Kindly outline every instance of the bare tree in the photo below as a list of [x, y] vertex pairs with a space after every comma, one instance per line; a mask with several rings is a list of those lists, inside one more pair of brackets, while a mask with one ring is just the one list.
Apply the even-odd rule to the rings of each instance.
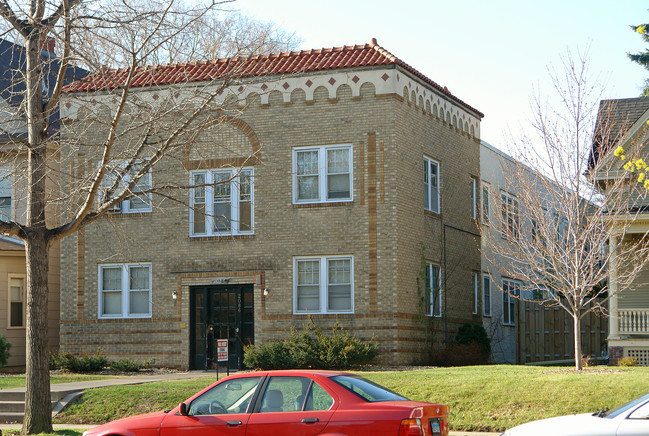
[[[150, 169], [162, 161], [182, 159], [193, 145], [200, 142], [200, 132], [218, 128], [221, 122], [235, 117], [242, 108], [236, 96], [226, 92], [246, 66], [246, 56], [270, 48], [292, 48], [296, 42], [292, 35], [276, 32], [272, 25], [256, 23], [237, 15], [228, 16], [218, 9], [230, 1], [184, 4], [173, 0], [142, 3], [123, 0], [63, 0], [56, 2], [37, 0], [26, 2], [0, 0], [0, 15], [10, 27], [7, 35], [24, 46], [26, 63], [15, 79], [23, 82], [19, 97], [22, 103], [3, 113], [2, 133], [8, 138], [3, 148], [3, 163], [13, 168], [12, 176], [25, 192], [25, 217], [21, 219], [0, 221], [0, 233], [21, 238], [25, 242], [27, 278], [27, 370], [24, 435], [52, 431], [47, 334], [48, 286], [48, 258], [52, 244], [88, 225], [128, 199], [134, 205], [153, 201], [152, 193], [171, 199], [189, 184], [151, 184]], [[152, 63], [200, 60], [205, 57], [225, 54], [236, 57], [215, 64], [218, 71], [202, 78], [202, 84], [191, 89], [182, 86], [183, 78], [190, 78], [191, 62], [175, 68], [174, 86], [156, 87], [159, 98], [139, 98], [134, 89], [160, 71]], [[91, 73], [83, 83], [64, 89], [69, 80], [70, 65], [81, 65]], [[44, 55], [41, 49], [49, 38], [56, 40], [58, 59]], [[58, 119], [61, 103], [75, 116], [73, 121]], [[64, 127], [66, 142], [61, 141], [59, 123]], [[84, 92], [101, 89], [101, 96]], [[252, 32], [246, 35], [248, 25]]]
[[[586, 60], [582, 57], [575, 59], [569, 53], [564, 62], [563, 74], [553, 76], [556, 105], [542, 102], [540, 98], [535, 99], [533, 128], [538, 135], [537, 140], [525, 138], [517, 144], [520, 160], [506, 162], [501, 170], [505, 177], [500, 193], [494, 193], [490, 203], [497, 207], [490, 227], [482, 226], [484, 252], [488, 262], [504, 276], [521, 281], [519, 286], [507, 286], [502, 291], [509, 294], [512, 299], [530, 300], [546, 306], [559, 306], [573, 318], [575, 369], [582, 369], [581, 322], [585, 315], [593, 311], [607, 315], [607, 302], [616, 291], [632, 286], [637, 275], [649, 259], [649, 238], [644, 234], [631, 234], [630, 230], [640, 211], [635, 205], [645, 194], [623, 177], [609, 177], [610, 172], [619, 170], [619, 164], [605, 166], [603, 158], [593, 167], [590, 159], [600, 94], [597, 88], [590, 85]], [[598, 135], [613, 135], [613, 131], [600, 112]], [[608, 281], [609, 268], [616, 266], [617, 273], [617, 288]], [[598, 180], [606, 180], [606, 185], [596, 184]]]

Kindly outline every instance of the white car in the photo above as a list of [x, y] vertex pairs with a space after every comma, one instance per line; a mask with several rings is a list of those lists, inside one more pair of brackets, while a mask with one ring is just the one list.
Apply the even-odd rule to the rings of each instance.
[[649, 436], [649, 393], [630, 402], [611, 410], [597, 412], [593, 414], [581, 414], [557, 417], [527, 423], [505, 431], [501, 436], [634, 436]]

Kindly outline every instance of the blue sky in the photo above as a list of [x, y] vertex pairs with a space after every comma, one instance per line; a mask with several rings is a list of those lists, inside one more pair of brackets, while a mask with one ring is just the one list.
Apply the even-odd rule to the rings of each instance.
[[629, 25], [649, 22], [649, 2], [638, 0], [415, 0], [388, 1], [384, 0], [238, 0], [230, 6], [261, 20], [270, 21], [302, 38], [300, 49], [320, 48], [367, 43], [373, 36], [386, 49], [485, 114], [482, 124], [482, 139], [507, 151], [506, 131], [514, 133], [527, 126], [530, 115], [530, 99], [536, 87], [543, 95], [548, 90], [548, 66], [561, 67], [561, 57], [568, 51], [583, 51], [589, 46], [590, 73], [606, 85], [605, 98], [637, 97], [649, 72], [627, 59], [626, 53], [645, 49], [642, 39], [630, 29]]

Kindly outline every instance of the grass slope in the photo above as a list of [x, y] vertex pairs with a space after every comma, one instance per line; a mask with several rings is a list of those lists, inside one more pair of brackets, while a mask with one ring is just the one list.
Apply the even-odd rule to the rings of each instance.
[[[576, 373], [569, 369], [502, 365], [455, 368], [441, 368], [406, 371], [372, 372], [358, 372], [366, 377], [414, 400], [436, 402], [449, 405], [451, 409], [450, 421], [452, 430], [467, 431], [500, 431], [521, 423], [558, 415], [596, 411], [600, 409], [614, 407], [649, 391], [649, 368], [595, 368]], [[200, 379], [94, 389], [86, 392], [80, 401], [70, 406], [54, 420], [59, 423], [82, 424], [101, 423], [126, 416], [158, 410], [169, 409], [212, 382], [207, 379]]]

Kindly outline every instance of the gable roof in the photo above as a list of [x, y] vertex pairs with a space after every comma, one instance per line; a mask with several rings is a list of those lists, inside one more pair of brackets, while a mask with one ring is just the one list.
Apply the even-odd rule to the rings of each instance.
[[11, 237], [0, 235], [0, 251], [24, 251], [25, 249], [24, 242], [18, 239]]
[[599, 158], [615, 147], [619, 140], [622, 139], [627, 132], [649, 109], [649, 97], [638, 97], [634, 98], [603, 100], [600, 102], [593, 140], [588, 163], [588, 170], [592, 169], [597, 163]]
[[[22, 104], [26, 91], [24, 76], [27, 60], [25, 47], [7, 40], [0, 38], [0, 100], [4, 109], [0, 115], [0, 123], [6, 122], [8, 117], [12, 121], [3, 127], [5, 131], [0, 134], [0, 142], [9, 142], [14, 138], [26, 138], [26, 121], [22, 117], [21, 111], [15, 110]], [[44, 101], [48, 99], [52, 94], [56, 81], [60, 63], [54, 54], [46, 50], [41, 50], [43, 73]], [[77, 67], [67, 66], [65, 80], [67, 84], [84, 76], [88, 73], [83, 69]], [[58, 129], [57, 121], [59, 117], [58, 110], [53, 110], [50, 120], [53, 131]]]
[[[232, 76], [239, 78], [261, 77], [367, 67], [397, 66], [418, 78], [445, 96], [482, 117], [485, 115], [455, 96], [446, 88], [433, 81], [377, 44], [376, 39], [368, 44], [296, 51], [241, 57], [235, 57], [198, 62], [137, 67], [130, 87], [158, 86], [192, 82], [201, 82], [217, 80]], [[104, 70], [88, 76], [67, 86], [64, 91], [68, 93], [117, 89], [126, 82], [130, 68]]]
[[[24, 73], [26, 69], [26, 51], [24, 47], [18, 44], [8, 41], [4, 39], [0, 39], [0, 97], [9, 103], [10, 105], [17, 106], [22, 103], [25, 90], [25, 84], [23, 78]], [[56, 81], [56, 76], [60, 63], [54, 54], [45, 50], [41, 50], [41, 54], [43, 62], [43, 84], [48, 98], [51, 95]], [[66, 70], [66, 83], [70, 83], [74, 80], [79, 79], [87, 74], [86, 70], [76, 67], [69, 66]]]

